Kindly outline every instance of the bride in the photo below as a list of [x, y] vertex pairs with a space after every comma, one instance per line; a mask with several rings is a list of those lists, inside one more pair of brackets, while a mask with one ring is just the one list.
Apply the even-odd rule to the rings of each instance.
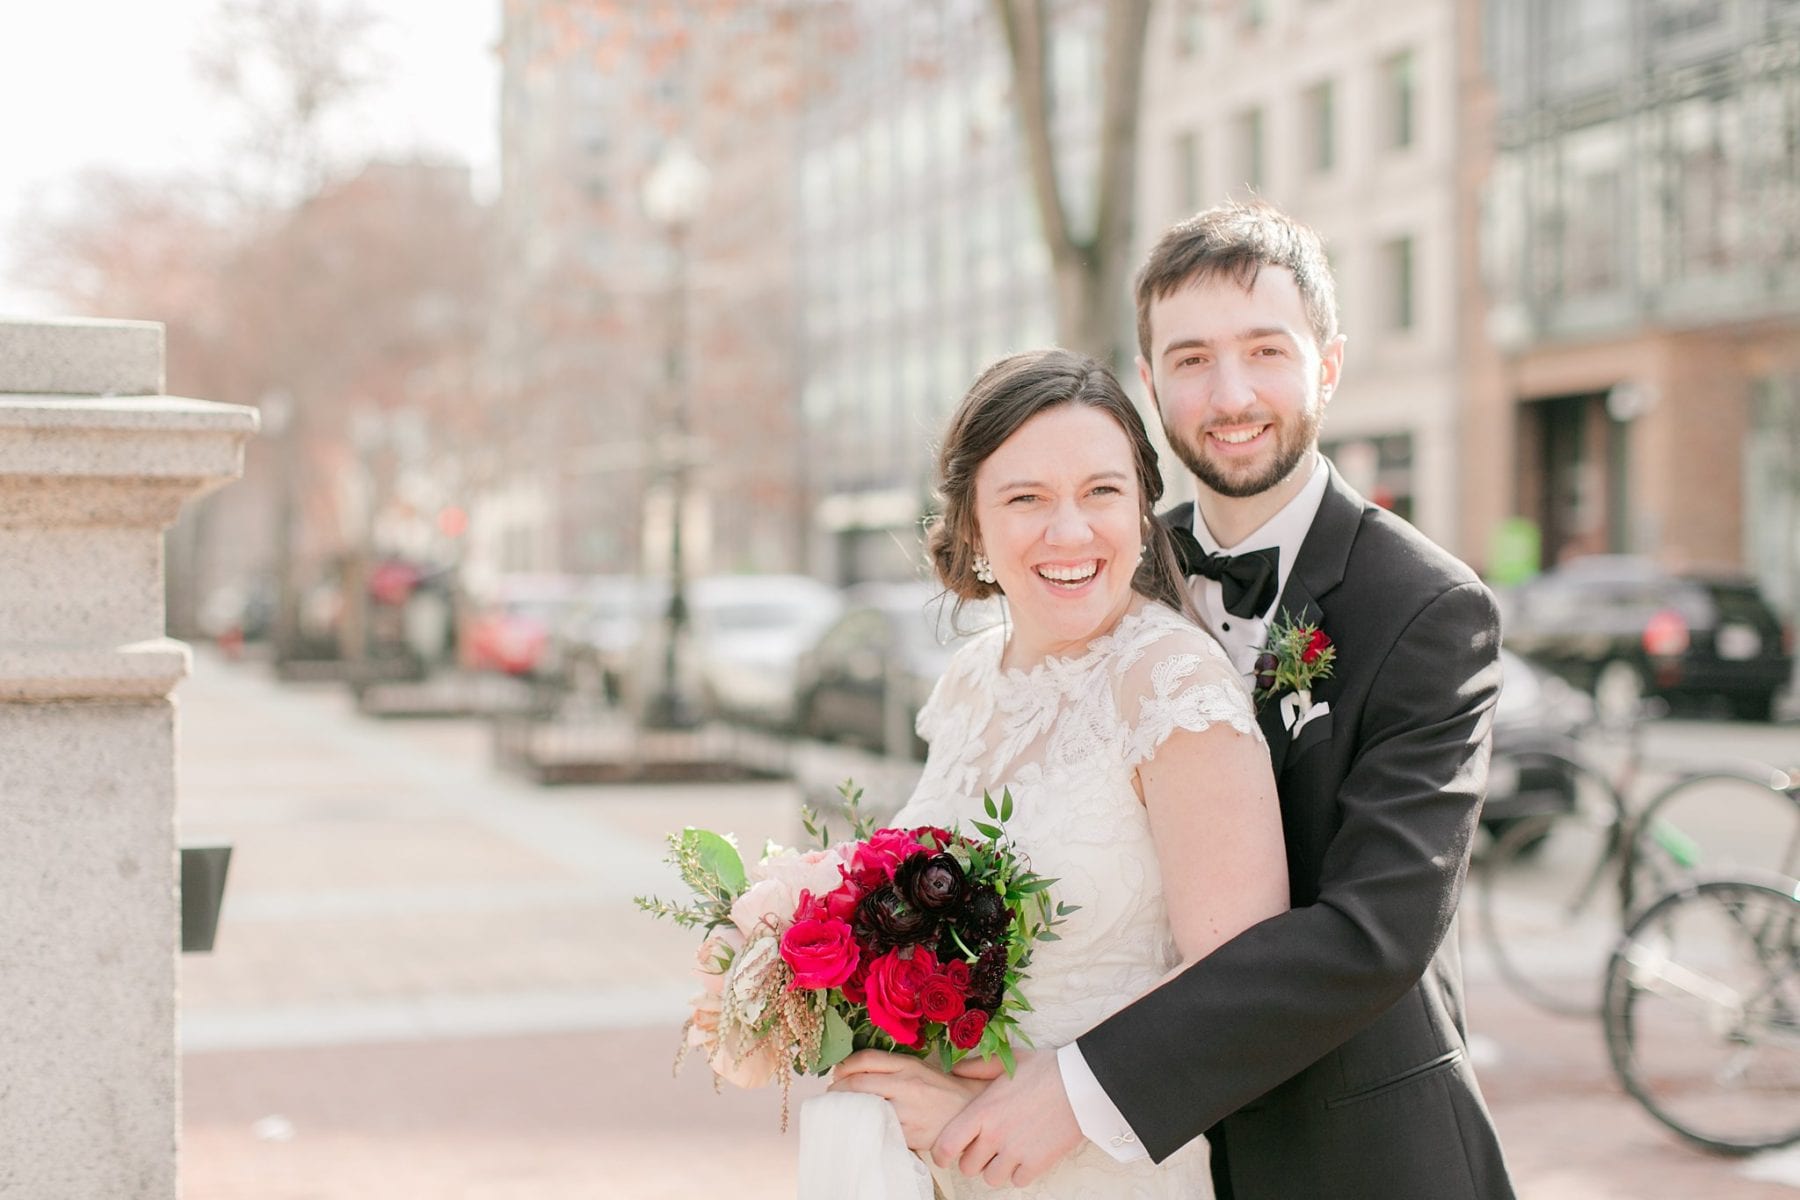
[[[930, 747], [921, 782], [894, 825], [948, 825], [981, 818], [981, 794], [1010, 788], [1015, 804], [1008, 831], [1039, 874], [1055, 878], [1054, 900], [1080, 908], [1057, 929], [1061, 940], [1038, 944], [1023, 988], [1032, 1007], [1020, 1024], [1036, 1047], [1063, 1046], [1188, 963], [1288, 905], [1288, 886], [1276, 787], [1246, 686], [1212, 636], [1194, 623], [1167, 535], [1151, 513], [1163, 490], [1155, 452], [1139, 415], [1111, 374], [1094, 361], [1059, 349], [1004, 358], [978, 379], [952, 418], [938, 463], [943, 514], [930, 535], [931, 558], [944, 587], [963, 600], [1005, 594], [1010, 622], [970, 640], [957, 653], [918, 719]], [[1202, 1198], [1212, 1193], [1202, 1138], [1160, 1164], [1114, 1159], [1100, 1131], [1044, 1177], [1018, 1189], [1008, 1180], [938, 1177], [957, 1196]], [[945, 1123], [987, 1084], [903, 1055], [864, 1051], [839, 1066], [832, 1091], [874, 1094], [891, 1102], [909, 1148], [928, 1149]], [[1078, 1059], [1061, 1061], [1065, 1090], [1084, 1086]]]

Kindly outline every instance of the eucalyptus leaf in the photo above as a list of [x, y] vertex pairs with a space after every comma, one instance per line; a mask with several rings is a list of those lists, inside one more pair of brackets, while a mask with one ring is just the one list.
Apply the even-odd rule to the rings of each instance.
[[846, 1058], [853, 1052], [855, 1039], [852, 1031], [836, 1008], [828, 1007], [825, 1012], [823, 1032], [818, 1063], [816, 1069], [821, 1074]]
[[716, 877], [723, 888], [734, 897], [743, 891], [747, 879], [744, 866], [736, 848], [720, 834], [687, 826], [682, 833], [684, 848], [693, 852], [703, 868]]

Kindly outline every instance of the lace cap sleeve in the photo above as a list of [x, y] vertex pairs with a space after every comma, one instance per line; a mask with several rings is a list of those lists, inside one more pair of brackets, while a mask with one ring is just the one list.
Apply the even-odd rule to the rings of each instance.
[[1149, 758], [1178, 729], [1199, 732], [1221, 724], [1263, 741], [1247, 686], [1218, 642], [1209, 633], [1172, 611], [1162, 610], [1120, 658], [1117, 681], [1118, 710], [1129, 729], [1125, 764], [1133, 767]]
[[968, 638], [957, 649], [916, 715], [915, 732], [929, 744], [936, 743], [947, 719], [954, 724], [958, 719], [950, 714], [950, 710], [961, 702], [960, 698], [982, 676], [984, 659], [993, 657], [995, 650], [985, 643], [991, 641], [997, 631], [987, 630]]

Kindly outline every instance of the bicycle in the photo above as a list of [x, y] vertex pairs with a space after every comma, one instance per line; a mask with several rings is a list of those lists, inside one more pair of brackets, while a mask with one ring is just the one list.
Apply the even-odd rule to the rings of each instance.
[[1800, 1143], [1800, 883], [1775, 875], [1692, 877], [1656, 899], [1631, 921], [1606, 964], [1602, 1014], [1610, 1060], [1624, 1087], [1652, 1117], [1688, 1141], [1713, 1152], [1738, 1155]]
[[[1500, 976], [1519, 996], [1548, 1011], [1572, 1016], [1596, 1016], [1603, 1000], [1598, 976], [1619, 930], [1627, 924], [1643, 897], [1655, 897], [1703, 867], [1728, 863], [1800, 874], [1800, 783], [1788, 773], [1747, 761], [1680, 769], [1641, 806], [1631, 804], [1645, 765], [1641, 721], [1631, 724], [1616, 771], [1608, 775], [1590, 748], [1569, 738], [1548, 737], [1507, 752], [1520, 769], [1550, 766], [1575, 784], [1574, 807], [1526, 815], [1513, 822], [1482, 858], [1477, 899], [1477, 920]], [[1728, 837], [1710, 834], [1705, 845], [1694, 830], [1726, 822]]]

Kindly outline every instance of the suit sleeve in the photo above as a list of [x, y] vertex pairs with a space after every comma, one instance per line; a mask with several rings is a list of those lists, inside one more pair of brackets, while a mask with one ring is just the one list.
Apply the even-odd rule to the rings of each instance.
[[1418, 982], [1451, 926], [1485, 789], [1492, 713], [1499, 691], [1498, 619], [1490, 593], [1476, 581], [1441, 592], [1417, 614], [1394, 643], [1372, 681], [1360, 730], [1361, 744], [1339, 789], [1340, 825], [1325, 854], [1317, 902], [1260, 922], [1078, 1039], [1084, 1058], [1155, 1160], [1160, 1161], [1228, 1115], [1301, 1071], [1368, 1026]]

